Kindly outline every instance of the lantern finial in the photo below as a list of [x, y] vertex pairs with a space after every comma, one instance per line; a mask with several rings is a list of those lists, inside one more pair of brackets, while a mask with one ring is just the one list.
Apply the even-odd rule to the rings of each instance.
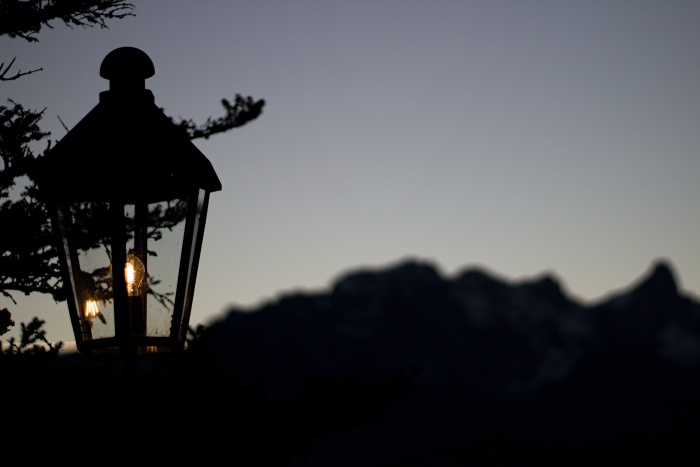
[[155, 71], [153, 63], [147, 54], [139, 49], [132, 47], [122, 47], [114, 50], [107, 55], [103, 61], [100, 68], [100, 76], [110, 81], [110, 90], [122, 90], [145, 89], [145, 80], [155, 74]]

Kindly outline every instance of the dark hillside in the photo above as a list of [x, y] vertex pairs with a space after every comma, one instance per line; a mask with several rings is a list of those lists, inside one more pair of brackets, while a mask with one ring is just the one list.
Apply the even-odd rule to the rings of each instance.
[[669, 264], [660, 261], [635, 285], [601, 303], [587, 307], [564, 295], [555, 277], [546, 276], [511, 284], [478, 269], [469, 269], [451, 278], [443, 277], [432, 263], [408, 261], [385, 270], [357, 271], [339, 279], [327, 293], [285, 295], [253, 312], [230, 311], [223, 320], [213, 323], [214, 346], [221, 355], [220, 367], [238, 373], [244, 381], [260, 381], [274, 398], [295, 398], [293, 390], [307, 377], [356, 378], [375, 385], [416, 368], [418, 390], [396, 405], [376, 424], [318, 439], [319, 447], [338, 465], [463, 465], [472, 460], [483, 466], [487, 459], [536, 464], [549, 461], [557, 463], [575, 453], [581, 464], [600, 465], [604, 453], [649, 460], [659, 456], [688, 456], [687, 442], [698, 430], [700, 375], [700, 305], [679, 293]]

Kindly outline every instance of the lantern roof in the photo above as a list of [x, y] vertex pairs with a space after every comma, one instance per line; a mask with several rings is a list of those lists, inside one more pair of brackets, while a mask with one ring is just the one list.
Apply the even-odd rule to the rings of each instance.
[[134, 47], [124, 47], [113, 50], [104, 58], [99, 74], [110, 81], [110, 89], [100, 93], [99, 103], [52, 148], [39, 160], [33, 176], [44, 193], [56, 200], [79, 201], [108, 201], [117, 199], [128, 202], [144, 201], [153, 202], [174, 198], [199, 187], [211, 192], [221, 190], [221, 183], [210, 161], [190, 140], [185, 131], [179, 127], [155, 105], [153, 93], [145, 87], [145, 80], [155, 73], [153, 63], [145, 53]]

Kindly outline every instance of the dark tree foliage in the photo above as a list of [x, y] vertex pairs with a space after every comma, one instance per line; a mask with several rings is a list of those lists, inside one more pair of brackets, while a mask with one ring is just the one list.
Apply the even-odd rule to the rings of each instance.
[[63, 295], [58, 278], [60, 273], [54, 249], [51, 245], [51, 233], [45, 206], [36, 200], [36, 187], [32, 184], [25, 186], [15, 198], [10, 196], [12, 192], [27, 174], [36, 158], [31, 149], [31, 145], [47, 138], [49, 134], [40, 130], [39, 123], [44, 111], [37, 112], [25, 109], [22, 105], [10, 100], [8, 106], [0, 106], [0, 155], [3, 163], [0, 172], [0, 293], [15, 302], [9, 290], [14, 290], [28, 295], [34, 292], [51, 294], [55, 300], [61, 300]]
[[191, 140], [201, 138], [207, 139], [213, 135], [224, 132], [243, 125], [255, 119], [260, 115], [265, 104], [265, 101], [261, 99], [256, 101], [250, 96], [244, 98], [241, 94], [236, 94], [233, 105], [228, 99], [222, 99], [221, 103], [225, 111], [225, 116], [214, 119], [208, 118], [203, 125], [196, 124], [190, 119], [186, 120], [181, 118], [176, 124], [187, 133]]
[[12, 38], [22, 38], [31, 42], [39, 42], [35, 35], [39, 33], [43, 27], [53, 28], [50, 22], [60, 20], [68, 27], [78, 26], [107, 28], [107, 21], [133, 16], [134, 4], [120, 0], [1, 0], [0, 5], [0, 35], [6, 35]]
[[9, 190], [14, 187], [17, 178], [26, 175], [28, 169], [35, 160], [34, 155], [30, 148], [30, 144], [40, 141], [48, 137], [49, 133], [41, 131], [39, 124], [44, 111], [37, 112], [25, 109], [21, 104], [8, 100], [10, 106], [0, 105], [0, 157], [3, 163], [3, 169], [0, 173], [0, 197], [7, 198], [9, 194]]
[[4, 308], [0, 310], [0, 335], [7, 333], [11, 327], [16, 323], [11, 319], [11, 315], [8, 309]]

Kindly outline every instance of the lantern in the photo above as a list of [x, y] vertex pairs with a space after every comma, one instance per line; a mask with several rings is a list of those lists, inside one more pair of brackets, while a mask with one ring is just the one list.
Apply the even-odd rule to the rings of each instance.
[[100, 92], [99, 103], [40, 160], [34, 178], [50, 211], [71, 321], [78, 351], [96, 354], [125, 354], [134, 355], [185, 349], [210, 193], [221, 190], [221, 184], [210, 162], [181, 129], [155, 105], [152, 92], [145, 88], [145, 80], [154, 75], [154, 64], [143, 51], [130, 47], [121, 47], [110, 52], [101, 63], [100, 76], [110, 81], [109, 91]]

